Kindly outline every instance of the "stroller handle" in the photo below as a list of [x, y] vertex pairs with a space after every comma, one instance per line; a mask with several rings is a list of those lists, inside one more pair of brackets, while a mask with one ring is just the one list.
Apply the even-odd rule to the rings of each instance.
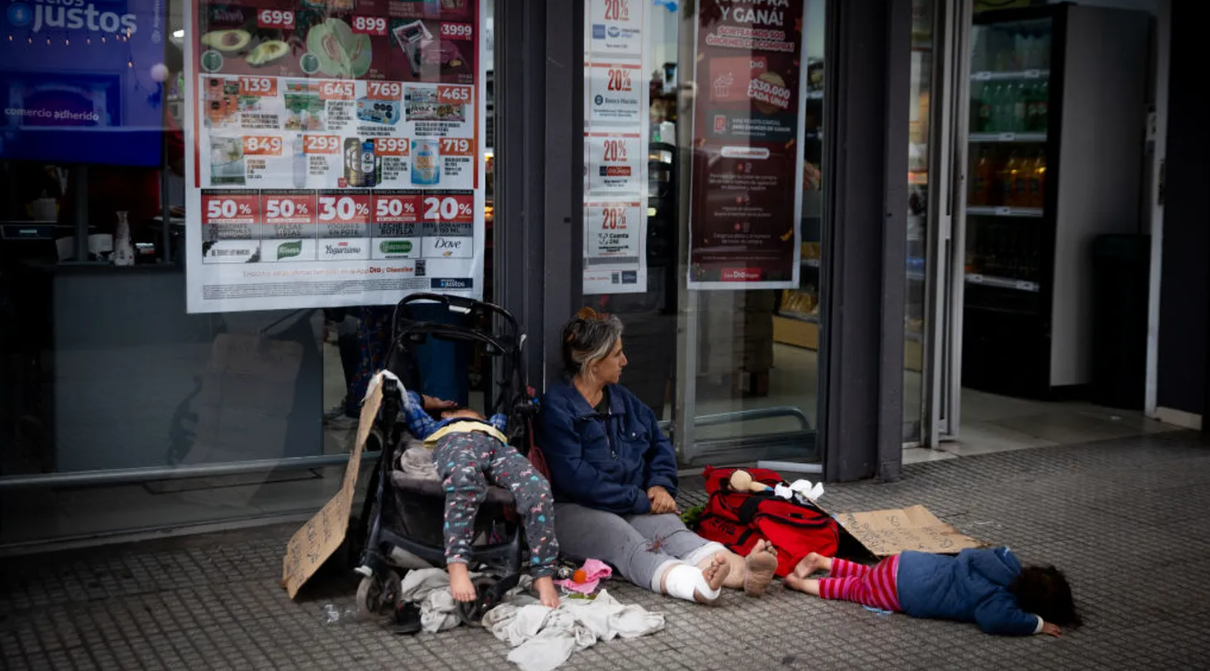
[[434, 302], [442, 304], [449, 308], [464, 310], [473, 316], [480, 315], [495, 315], [503, 319], [508, 325], [511, 336], [516, 337], [519, 328], [515, 317], [505, 309], [495, 304], [460, 296], [430, 293], [414, 293], [403, 298], [397, 305], [397, 312], [399, 307], [406, 307], [413, 303], [426, 302]]

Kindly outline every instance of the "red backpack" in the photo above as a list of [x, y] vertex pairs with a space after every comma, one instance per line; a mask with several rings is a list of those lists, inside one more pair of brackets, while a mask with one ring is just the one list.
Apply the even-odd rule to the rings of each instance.
[[[774, 496], [770, 493], [731, 492], [728, 483], [735, 468], [715, 468], [707, 466], [702, 474], [706, 480], [706, 490], [710, 497], [698, 521], [697, 533], [707, 539], [721, 543], [741, 556], [747, 556], [758, 541], [764, 539], [772, 542], [778, 552], [777, 575], [785, 577], [811, 551], [830, 557], [836, 554], [839, 544], [839, 526], [831, 516], [814, 504], [804, 504]], [[783, 482], [779, 474], [769, 469], [745, 469], [756, 482], [773, 486]]]

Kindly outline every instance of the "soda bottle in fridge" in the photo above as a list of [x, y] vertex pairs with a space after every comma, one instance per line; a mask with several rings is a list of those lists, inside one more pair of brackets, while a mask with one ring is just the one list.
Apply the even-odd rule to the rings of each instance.
[[1045, 150], [1040, 150], [1031, 167], [1029, 185], [1029, 207], [1038, 208], [1044, 208], [1045, 192], [1046, 164]]
[[1012, 113], [1011, 125], [1009, 129], [1012, 132], [1021, 132], [1026, 130], [1026, 114], [1027, 106], [1025, 88], [1024, 83], [1019, 82], [1009, 87]]
[[1020, 168], [1021, 162], [1014, 150], [1010, 155], [999, 174], [999, 188], [1001, 195], [1000, 204], [1009, 207], [1013, 207], [1017, 205], [1016, 200], [1015, 188], [1017, 179], [1017, 173]]
[[986, 206], [993, 203], [991, 192], [995, 181], [995, 168], [991, 158], [986, 150], [981, 152], [973, 173], [971, 200], [970, 204], [974, 206]]

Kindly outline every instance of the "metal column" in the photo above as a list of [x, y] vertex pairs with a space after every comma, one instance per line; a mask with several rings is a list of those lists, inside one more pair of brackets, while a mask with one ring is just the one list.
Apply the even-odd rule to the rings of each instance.
[[876, 477], [890, 481], [900, 478], [902, 462], [904, 292], [906, 281], [906, 233], [911, 0], [849, 0], [829, 6], [827, 33], [825, 125], [827, 136], [825, 151], [825, 255], [824, 279], [821, 390], [826, 394], [820, 432], [825, 451], [825, 477], [831, 481]]
[[514, 314], [528, 332], [526, 375], [533, 386], [557, 379], [560, 373], [559, 337], [562, 325], [574, 313], [581, 296], [582, 277], [583, 165], [583, 21], [584, 3], [553, 0], [498, 1], [495, 12], [496, 44], [501, 46], [495, 58], [496, 133], [495, 256], [497, 302]]

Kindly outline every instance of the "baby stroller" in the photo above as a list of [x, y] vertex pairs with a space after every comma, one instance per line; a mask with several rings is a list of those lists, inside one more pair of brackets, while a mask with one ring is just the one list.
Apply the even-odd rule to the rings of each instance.
[[[402, 391], [396, 382], [388, 377], [383, 379], [383, 403], [373, 434], [381, 449], [362, 512], [365, 542], [357, 572], [363, 576], [357, 595], [358, 610], [367, 618], [400, 609], [401, 578], [408, 570], [444, 566], [443, 516], [445, 494], [440, 480], [409, 475], [401, 469], [400, 458], [408, 445], [406, 427], [396, 420], [403, 403]], [[485, 396], [484, 415], [508, 413], [507, 433], [511, 445], [528, 457], [532, 415], [537, 411], [533, 395], [523, 381], [522, 348], [525, 336], [520, 333], [514, 316], [498, 306], [466, 298], [432, 294], [412, 294], [398, 303], [392, 323], [392, 347], [387, 366], [410, 390], [423, 389], [415, 352], [429, 337], [477, 346], [496, 372]], [[477, 622], [482, 615], [500, 602], [504, 594], [519, 583], [524, 537], [513, 507], [513, 495], [507, 490], [491, 486], [475, 521], [476, 539], [469, 568], [484, 573], [476, 580], [477, 602], [459, 605], [459, 618], [466, 623]], [[462, 314], [467, 327], [416, 318], [421, 304], [431, 310], [435, 303], [444, 307], [448, 315]]]

